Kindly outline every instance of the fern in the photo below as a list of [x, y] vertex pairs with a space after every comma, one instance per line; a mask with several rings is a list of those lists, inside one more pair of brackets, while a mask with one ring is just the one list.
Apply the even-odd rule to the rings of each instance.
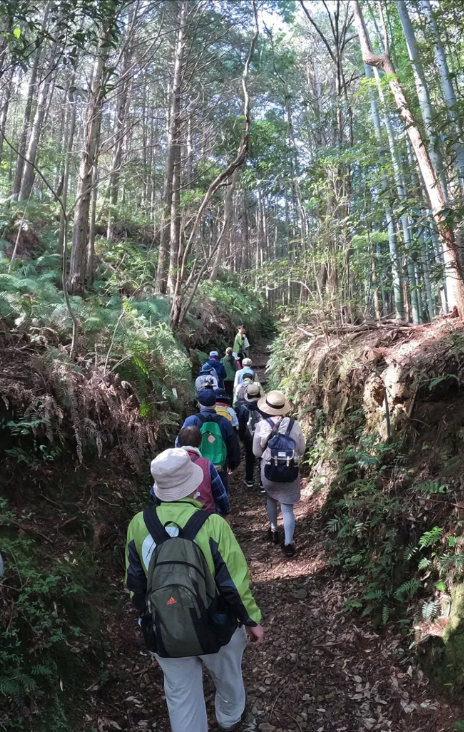
[[422, 606], [422, 618], [425, 620], [430, 620], [434, 618], [438, 615], [439, 605], [439, 601], [432, 601], [428, 602], [424, 602]]
[[405, 599], [405, 595], [409, 599], [413, 597], [421, 586], [421, 582], [415, 579], [412, 579], [405, 582], [395, 591], [394, 595], [396, 599], [401, 601]]
[[419, 540], [419, 546], [422, 548], [427, 548], [434, 545], [440, 540], [442, 535], [443, 529], [439, 527], [434, 527], [431, 531], [425, 532]]
[[447, 486], [439, 483], [435, 481], [427, 481], [414, 487], [414, 490], [418, 491], [425, 494], [442, 494], [446, 493]]
[[409, 561], [419, 550], [418, 546], [411, 543], [405, 548], [404, 553], [404, 557], [405, 561]]
[[421, 559], [418, 565], [418, 570], [422, 570], [426, 569], [430, 566], [431, 562], [428, 558], [425, 557]]

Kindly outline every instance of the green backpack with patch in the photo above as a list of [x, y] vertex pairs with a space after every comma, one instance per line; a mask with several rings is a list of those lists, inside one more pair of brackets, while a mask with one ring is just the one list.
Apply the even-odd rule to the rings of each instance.
[[164, 658], [176, 658], [197, 656], [214, 653], [229, 642], [238, 624], [228, 611], [219, 593], [203, 552], [195, 542], [195, 537], [212, 513], [202, 509], [196, 510], [183, 528], [178, 527], [178, 536], [171, 536], [161, 522], [154, 507], [146, 507], [143, 513], [145, 523], [156, 545], [150, 557], [147, 578], [146, 607], [141, 620], [141, 626], [147, 648]]
[[201, 456], [211, 461], [218, 471], [223, 470], [227, 459], [227, 451], [223, 436], [219, 424], [223, 417], [217, 414], [206, 416], [198, 413], [199, 418], [202, 422], [202, 426], [200, 430], [202, 435], [202, 439], [200, 447]]

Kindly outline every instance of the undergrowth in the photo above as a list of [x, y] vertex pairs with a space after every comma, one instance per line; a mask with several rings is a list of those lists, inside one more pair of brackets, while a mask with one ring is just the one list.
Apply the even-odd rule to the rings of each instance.
[[[464, 580], [464, 525], [455, 507], [462, 505], [463, 493], [461, 485], [462, 462], [448, 451], [454, 432], [458, 449], [460, 431], [452, 423], [439, 442], [431, 448], [432, 435], [425, 433], [423, 439], [417, 437], [418, 427], [414, 433], [399, 429], [386, 441], [372, 425], [364, 397], [364, 385], [371, 372], [360, 362], [361, 344], [357, 343], [358, 352], [332, 344], [324, 337], [304, 338], [296, 330], [286, 329], [274, 342], [270, 362], [272, 386], [282, 388], [298, 406], [298, 416], [308, 436], [308, 448], [304, 462], [310, 472], [310, 484], [314, 490], [325, 489], [323, 513], [327, 534], [327, 545], [331, 566], [347, 580], [348, 591], [344, 608], [370, 617], [376, 623], [396, 622], [406, 633], [412, 633], [411, 650], [432, 635], [441, 635], [450, 615], [451, 596]], [[425, 400], [446, 398], [447, 389], [459, 380], [445, 372], [431, 379], [426, 374], [423, 390]], [[453, 348], [457, 338], [452, 333], [449, 342]], [[451, 348], [445, 341], [444, 348], [448, 354]], [[452, 462], [455, 473], [451, 474], [449, 467]]]
[[[18, 529], [28, 516], [15, 514], [4, 500], [0, 499], [0, 524], [2, 555], [6, 570], [0, 584], [1, 592], [0, 607], [0, 728], [6, 730], [34, 730], [46, 732], [66, 732], [71, 728], [70, 720], [77, 707], [88, 676], [87, 664], [91, 661], [98, 666], [103, 650], [98, 631], [99, 619], [89, 600], [90, 592], [95, 589], [90, 583], [91, 572], [87, 566], [84, 573], [81, 567], [83, 559], [68, 552], [56, 558], [33, 538]], [[81, 583], [85, 576], [86, 587]]]
[[[101, 456], [105, 449], [120, 449], [135, 471], [145, 468], [145, 456], [166, 440], [186, 414], [193, 402], [192, 369], [199, 366], [199, 348], [212, 346], [224, 348], [232, 343], [236, 326], [243, 322], [255, 339], [272, 323], [263, 312], [263, 303], [252, 292], [240, 287], [239, 280], [222, 272], [214, 284], [207, 282], [200, 287], [183, 331], [176, 336], [169, 327], [170, 300], [154, 293], [157, 254], [151, 245], [135, 241], [120, 241], [104, 246], [105, 262], [99, 260], [95, 285], [85, 298], [71, 296], [71, 305], [79, 323], [78, 359], [74, 362], [69, 357], [72, 323], [61, 289], [61, 257], [52, 251], [57, 242], [48, 227], [41, 231], [42, 250], [39, 256], [16, 260], [12, 268], [8, 258], [0, 259], [0, 332], [3, 347], [17, 349], [18, 343], [25, 354], [33, 354], [29, 361], [17, 359], [13, 369], [20, 376], [0, 383], [6, 411], [0, 417], [0, 427], [9, 432], [8, 451], [16, 451], [17, 459], [33, 462], [32, 458], [54, 459], [66, 445], [72, 445], [78, 460], [82, 461], [85, 454]], [[14, 356], [5, 355], [1, 360], [8, 367], [0, 369], [0, 382]], [[31, 226], [38, 225], [40, 215], [33, 207]], [[11, 225], [14, 215], [8, 213], [3, 224], [4, 231]], [[52, 217], [48, 210], [44, 213], [46, 225], [51, 226]], [[8, 243], [0, 241], [0, 257]], [[96, 252], [104, 251], [100, 241]]]

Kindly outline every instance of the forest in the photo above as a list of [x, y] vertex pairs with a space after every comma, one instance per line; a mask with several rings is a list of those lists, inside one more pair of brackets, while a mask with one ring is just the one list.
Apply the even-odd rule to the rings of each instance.
[[[243, 546], [260, 601], [267, 609], [268, 640], [245, 668], [251, 694], [243, 730], [328, 732], [464, 730], [464, 577], [462, 512], [464, 508], [464, 4], [453, 0], [0, 0], [0, 559], [0, 730], [102, 732], [148, 728], [168, 732], [160, 671], [143, 652], [123, 586], [125, 534], [130, 517], [146, 503], [150, 460], [172, 442], [195, 403], [193, 381], [212, 348], [224, 355], [241, 324], [246, 328], [254, 364], [265, 387], [284, 390], [306, 437], [302, 501], [297, 513], [298, 556], [291, 566], [268, 557], [253, 534], [266, 527], [260, 495], [246, 496], [237, 477], [232, 480], [233, 528]], [[303, 642], [296, 631], [309, 627]]]

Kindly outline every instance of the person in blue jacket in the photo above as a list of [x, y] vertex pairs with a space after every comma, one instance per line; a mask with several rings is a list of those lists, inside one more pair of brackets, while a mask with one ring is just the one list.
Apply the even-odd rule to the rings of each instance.
[[215, 410], [216, 396], [213, 390], [205, 389], [199, 393], [198, 400], [199, 413], [201, 418], [196, 414], [188, 417], [183, 424], [183, 428], [194, 425], [201, 429], [204, 419], [216, 421], [219, 426], [226, 448], [227, 454], [227, 460], [222, 470], [218, 471], [221, 479], [228, 490], [228, 476], [239, 466], [241, 457], [239, 440], [235, 430], [231, 423], [227, 418], [219, 416]]
[[224, 381], [227, 377], [227, 373], [225, 368], [220, 359], [218, 351], [211, 351], [209, 355], [209, 360], [205, 363], [208, 363], [216, 372], [218, 380], [218, 384], [219, 388], [224, 389]]

